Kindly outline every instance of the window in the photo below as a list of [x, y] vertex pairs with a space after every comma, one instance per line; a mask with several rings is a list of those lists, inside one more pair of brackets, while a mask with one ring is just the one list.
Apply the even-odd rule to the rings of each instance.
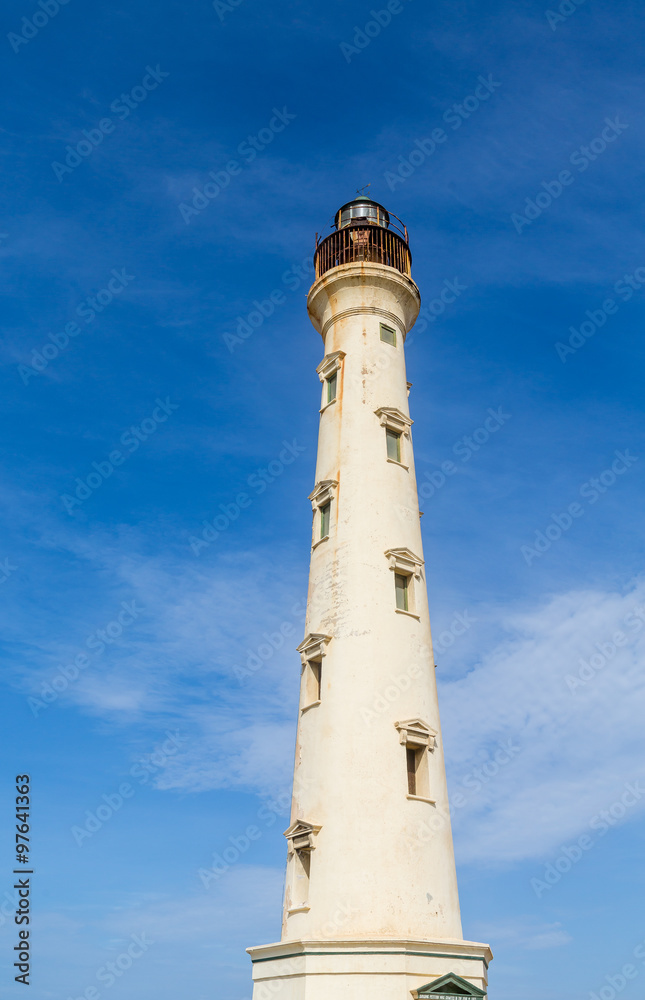
[[406, 750], [407, 785], [407, 794], [415, 797], [429, 799], [429, 783], [428, 752], [427, 748], [407, 745]]
[[410, 747], [406, 747], [407, 776], [408, 780], [408, 794], [413, 795], [417, 795], [417, 773], [419, 762], [420, 751]]
[[406, 548], [389, 549], [384, 553], [388, 559], [390, 569], [394, 574], [395, 594], [395, 611], [400, 614], [407, 615], [420, 620], [417, 610], [415, 598], [415, 579], [422, 583], [423, 579], [422, 569], [424, 564], [423, 560]]
[[394, 461], [401, 463], [401, 434], [386, 427], [387, 458]]
[[288, 913], [304, 911], [309, 909], [308, 902], [311, 868], [311, 855], [315, 847], [314, 841], [321, 827], [304, 821], [298, 821], [285, 832], [288, 841], [289, 852], [287, 897]]
[[325, 541], [329, 539], [331, 527], [331, 507], [335, 494], [335, 490], [338, 485], [337, 481], [326, 480], [318, 483], [309, 497], [312, 504], [312, 545], [314, 549]]
[[305, 906], [308, 900], [311, 863], [311, 855], [309, 850], [296, 850], [294, 858], [294, 896], [293, 900], [294, 906], [298, 907]]
[[435, 749], [436, 741], [436, 733], [420, 719], [415, 719], [405, 722], [394, 723], [399, 733], [400, 742], [405, 749], [405, 757], [407, 788], [408, 796], [425, 800], [430, 802], [429, 754]]
[[401, 574], [395, 573], [395, 582], [396, 606], [398, 610], [407, 611], [409, 610], [409, 577]]
[[301, 657], [302, 668], [301, 685], [301, 712], [304, 712], [321, 701], [322, 691], [322, 671], [323, 659], [326, 653], [326, 646], [330, 640], [329, 636], [317, 634], [309, 634], [298, 647]]
[[322, 685], [322, 662], [312, 662], [311, 667], [314, 685], [314, 693], [317, 701], [321, 701]]
[[393, 328], [389, 327], [382, 323], [380, 325], [380, 340], [392, 346], [396, 346], [396, 332]]
[[339, 388], [339, 373], [341, 369], [345, 353], [340, 351], [326, 355], [316, 369], [322, 384], [322, 389], [321, 412], [328, 406], [337, 400]]
[[379, 407], [375, 412], [381, 425], [385, 428], [386, 438], [386, 451], [387, 459], [400, 465], [407, 471], [409, 467], [405, 464], [407, 456], [407, 447], [405, 439], [410, 442], [411, 434], [410, 429], [412, 422], [410, 418], [397, 408], [389, 407]]
[[315, 704], [321, 701], [322, 687], [322, 661], [309, 660], [305, 669], [305, 680], [304, 703], [305, 708]]
[[331, 502], [328, 502], [320, 507], [320, 539], [324, 538], [329, 535], [330, 521]]

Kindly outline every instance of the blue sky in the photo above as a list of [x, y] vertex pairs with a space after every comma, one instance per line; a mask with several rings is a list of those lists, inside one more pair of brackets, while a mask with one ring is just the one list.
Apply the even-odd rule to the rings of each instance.
[[[454, 824], [465, 935], [493, 943], [490, 995], [499, 1000], [608, 995], [626, 963], [638, 970], [620, 995], [642, 997], [645, 966], [633, 953], [644, 940], [642, 842], [645, 823], [643, 561], [643, 323], [645, 308], [643, 217], [642, 4], [596, 0], [547, 8], [538, 2], [431, 2], [403, 0], [378, 33], [366, 2], [189, 3], [66, 4], [46, 18], [34, 1], [6, 0], [3, 16], [3, 205], [0, 227], [3, 286], [2, 406], [5, 428], [1, 562], [4, 743], [2, 841], [10, 844], [13, 774], [32, 774], [35, 878], [33, 998], [68, 1000], [95, 986], [109, 999], [250, 999], [250, 965], [243, 949], [279, 936], [288, 786], [292, 762], [308, 551], [322, 345], [306, 316], [307, 267], [315, 234], [362, 185], [409, 225], [415, 278], [428, 305], [450, 281], [461, 293], [441, 315], [412, 331], [407, 352], [425, 550], [451, 794], [461, 793]], [[5, 853], [0, 926], [4, 996], [22, 996], [12, 981], [11, 858]], [[208, 888], [198, 876], [251, 825], [262, 833]], [[135, 934], [146, 944], [130, 969], [108, 986], [96, 974], [127, 951]], [[259, 303], [267, 315], [248, 337], [236, 335]], [[494, 435], [481, 431], [490, 409], [502, 416]], [[510, 761], [494, 772], [499, 743], [513, 748]], [[87, 831], [88, 813], [108, 813], [117, 806], [99, 828]], [[451, 630], [459, 614], [470, 624], [457, 640]], [[457, 470], [441, 482], [441, 466], [449, 460]]]

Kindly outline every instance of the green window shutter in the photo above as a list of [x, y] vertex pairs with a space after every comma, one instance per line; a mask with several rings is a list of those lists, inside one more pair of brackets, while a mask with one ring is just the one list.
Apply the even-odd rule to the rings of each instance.
[[416, 781], [417, 759], [417, 753], [414, 748], [406, 747], [406, 757], [408, 784], [408, 794], [412, 795], [416, 795], [417, 791]]
[[387, 428], [386, 429], [387, 455], [388, 458], [398, 462], [401, 462], [401, 450], [400, 446], [401, 438], [400, 434]]
[[399, 574], [395, 574], [396, 609], [407, 611], [408, 609], [408, 577]]
[[396, 332], [394, 329], [387, 326], [381, 323], [380, 326], [380, 340], [392, 346], [396, 346]]
[[335, 399], [337, 394], [337, 373], [334, 373], [327, 381], [327, 402], [329, 403]]
[[320, 537], [323, 538], [329, 534], [330, 520], [330, 513], [331, 503], [328, 503], [320, 508], [320, 520], [321, 530]]

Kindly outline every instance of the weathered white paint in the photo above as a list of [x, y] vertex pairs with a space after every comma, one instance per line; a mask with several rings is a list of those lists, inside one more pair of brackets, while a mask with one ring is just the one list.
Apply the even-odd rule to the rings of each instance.
[[[311, 495], [315, 509], [306, 634], [313, 637], [301, 647], [304, 663], [291, 821], [289, 843], [282, 943], [249, 950], [254, 962], [254, 1000], [363, 1000], [410, 1000], [410, 991], [452, 971], [485, 990], [489, 946], [463, 941], [448, 805], [410, 427], [404, 351], [405, 336], [418, 316], [420, 297], [414, 281], [390, 267], [366, 262], [335, 267], [315, 282], [308, 296], [311, 323], [323, 335], [325, 357], [339, 353], [338, 397], [321, 411], [315, 491]], [[408, 795], [403, 723], [416, 720], [427, 728], [427, 793], [415, 799]], [[396, 612], [393, 566], [403, 566], [412, 572], [413, 604], [409, 614]], [[386, 422], [405, 428], [400, 464], [386, 459]], [[322, 694], [313, 705], [306, 664], [310, 651], [322, 661]], [[320, 541], [316, 494], [332, 501], [329, 536]], [[311, 843], [309, 885], [292, 845]], [[380, 341], [380, 322], [397, 329], [396, 347]]]

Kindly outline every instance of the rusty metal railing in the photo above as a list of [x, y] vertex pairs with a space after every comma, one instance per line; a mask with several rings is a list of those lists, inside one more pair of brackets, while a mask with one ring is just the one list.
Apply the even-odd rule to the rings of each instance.
[[316, 279], [334, 267], [357, 262], [373, 262], [393, 267], [409, 277], [411, 273], [411, 256], [407, 240], [392, 230], [379, 226], [360, 223], [350, 225], [335, 231], [317, 243], [314, 259]]

